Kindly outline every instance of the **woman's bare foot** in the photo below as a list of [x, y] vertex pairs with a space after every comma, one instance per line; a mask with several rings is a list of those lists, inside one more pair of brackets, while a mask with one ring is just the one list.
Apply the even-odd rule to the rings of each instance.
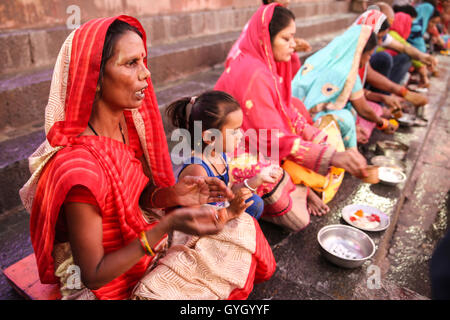
[[327, 214], [330, 210], [329, 208], [312, 189], [311, 189], [307, 198], [307, 207], [310, 214], [317, 216], [321, 216]]

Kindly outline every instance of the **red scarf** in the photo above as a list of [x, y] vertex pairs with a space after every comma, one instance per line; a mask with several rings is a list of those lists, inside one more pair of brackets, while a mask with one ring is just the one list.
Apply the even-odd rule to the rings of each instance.
[[[137, 238], [139, 232], [150, 227], [143, 218], [138, 205], [139, 196], [149, 180], [144, 174], [140, 162], [135, 155], [136, 149], [114, 140], [105, 137], [87, 136], [76, 137], [86, 129], [91, 112], [100, 68], [104, 39], [109, 26], [117, 19], [124, 21], [135, 27], [142, 33], [145, 48], [147, 48], [145, 31], [137, 20], [128, 16], [116, 17], [91, 20], [77, 30], [73, 38], [67, 89], [65, 109], [66, 117], [64, 121], [56, 122], [48, 133], [47, 138], [51, 145], [65, 147], [48, 162], [41, 175], [33, 204], [30, 221], [30, 231], [32, 244], [35, 252], [41, 283], [59, 283], [54, 274], [55, 267], [52, 255], [55, 236], [55, 225], [66, 195], [73, 186], [80, 185], [87, 187], [96, 199], [102, 215], [103, 233], [103, 245], [105, 254], [121, 248]], [[154, 183], [163, 187], [175, 184], [164, 131], [152, 84], [149, 78], [145, 99], [139, 110], [145, 129], [145, 136], [148, 158]], [[151, 259], [144, 256], [138, 263], [125, 273], [94, 292], [99, 299], [123, 299], [128, 298], [133, 287], [146, 271]], [[131, 112], [126, 110], [125, 115], [130, 132], [135, 132], [136, 128], [131, 120]]]
[[[412, 20], [411, 16], [407, 14], [402, 12], [399, 12], [395, 14], [395, 18], [390, 30], [393, 31], [397, 32], [402, 38], [406, 40], [409, 36], [411, 31], [412, 21]], [[388, 52], [391, 56], [395, 56], [399, 53], [398, 52], [394, 50], [387, 49], [386, 52]]]

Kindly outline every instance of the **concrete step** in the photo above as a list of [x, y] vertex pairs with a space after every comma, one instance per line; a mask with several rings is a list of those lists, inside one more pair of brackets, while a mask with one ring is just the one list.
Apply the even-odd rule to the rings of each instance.
[[[138, 17], [148, 34], [149, 44], [154, 45], [173, 43], [193, 37], [198, 37], [235, 31], [240, 31], [258, 7], [255, 6], [236, 8], [230, 6], [225, 8], [172, 14], [162, 14]], [[0, 77], [28, 71], [46, 66], [51, 67], [54, 63], [60, 48], [65, 39], [71, 31], [63, 24], [37, 29], [16, 29], [0, 31]], [[299, 19], [308, 18], [318, 15], [323, 15], [345, 13], [349, 11], [349, 1], [322, 0], [291, 3], [290, 7], [295, 13]], [[120, 14], [132, 14], [127, 10], [122, 10]], [[95, 13], [101, 16], [111, 15], [111, 13], [105, 14]], [[83, 15], [83, 19], [86, 19], [87, 10]], [[33, 14], [43, 14], [43, 12]], [[145, 14], [143, 11], [140, 15]]]
[[[277, 271], [269, 281], [256, 286], [249, 299], [415, 299], [420, 300], [429, 298], [428, 291], [420, 288], [419, 281], [429, 285], [427, 278], [427, 260], [434, 248], [435, 241], [443, 231], [446, 212], [441, 206], [445, 191], [436, 188], [448, 186], [448, 156], [445, 152], [448, 146], [438, 147], [443, 136], [448, 133], [449, 106], [447, 100], [450, 83], [450, 61], [448, 57], [440, 57], [440, 78], [432, 78], [428, 96], [430, 105], [425, 108], [425, 117], [429, 119], [427, 127], [400, 128], [393, 137], [375, 130], [363, 155], [369, 160], [374, 154], [374, 146], [377, 141], [389, 139], [402, 142], [409, 146], [406, 162], [407, 181], [396, 187], [366, 184], [347, 174], [335, 198], [328, 204], [331, 210], [327, 215], [320, 217], [312, 216], [310, 225], [304, 230], [295, 234], [289, 233], [271, 224], [261, 222], [261, 227], [271, 246], [277, 263]], [[378, 208], [390, 216], [390, 226], [383, 232], [366, 232], [375, 243], [377, 248], [375, 255], [360, 268], [352, 269], [345, 269], [332, 265], [320, 253], [317, 235], [322, 227], [332, 224], [346, 224], [340, 215], [345, 206], [356, 203], [370, 205]], [[441, 171], [429, 168], [428, 176], [430, 182], [426, 191], [423, 187], [415, 188], [417, 179], [426, 175], [419, 171], [418, 163], [432, 160], [439, 164]], [[370, 289], [367, 282], [372, 280], [377, 267], [379, 271], [380, 289]], [[433, 121], [441, 108], [444, 115], [440, 121]], [[415, 206], [404, 205], [406, 197], [413, 202]], [[423, 198], [434, 190], [436, 194], [430, 199]], [[434, 135], [429, 133], [437, 126], [441, 126]], [[407, 213], [408, 207], [415, 211]], [[400, 229], [396, 238], [394, 232]]]

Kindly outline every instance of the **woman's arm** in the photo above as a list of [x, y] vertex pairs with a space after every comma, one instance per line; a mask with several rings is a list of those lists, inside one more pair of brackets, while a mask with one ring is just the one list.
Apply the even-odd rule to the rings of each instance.
[[[69, 235], [69, 239], [75, 264], [79, 266], [81, 270], [81, 279], [84, 285], [90, 289], [94, 290], [103, 286], [127, 271], [137, 263], [145, 254], [145, 253], [138, 239], [130, 243], [126, 246], [118, 250], [105, 255], [102, 242], [103, 238], [102, 222], [102, 218], [96, 207], [88, 204], [80, 203], [69, 203], [64, 206], [66, 216]], [[160, 223], [146, 233], [150, 246], [153, 247], [164, 235], [170, 231], [167, 221], [163, 219]]]
[[[66, 215], [70, 244], [75, 264], [79, 266], [81, 271], [81, 279], [84, 285], [92, 290], [98, 289], [124, 273], [136, 264], [146, 253], [138, 238], [122, 248], [110, 253], [105, 254], [102, 243], [103, 239], [102, 218], [96, 207], [88, 204], [80, 203], [68, 203], [64, 208]], [[164, 235], [174, 230], [178, 230], [188, 234], [200, 235], [214, 234], [220, 231], [224, 224], [219, 221], [215, 209], [204, 207], [198, 208], [185, 208], [177, 209], [164, 216], [156, 226], [145, 232], [149, 243], [152, 249]]]
[[359, 115], [365, 119], [375, 123], [380, 126], [383, 124], [383, 119], [376, 114], [372, 108], [368, 105], [366, 100], [364, 96], [361, 96], [361, 97], [357, 99], [351, 100], [351, 103]]

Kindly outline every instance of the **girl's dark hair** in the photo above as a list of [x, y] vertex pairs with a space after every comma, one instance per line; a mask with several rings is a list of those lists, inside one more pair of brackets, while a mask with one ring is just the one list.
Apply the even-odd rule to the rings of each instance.
[[262, 0], [262, 3], [265, 5], [269, 4], [273, 2], [273, 0]]
[[131, 31], [137, 33], [142, 39], [144, 35], [135, 27], [123, 21], [119, 20], [115, 20], [109, 27], [106, 34], [103, 48], [98, 83], [97, 83], [100, 88], [98, 95], [101, 96], [101, 92], [102, 82], [104, 74], [106, 62], [114, 55], [115, 46], [120, 37], [127, 32]]
[[295, 21], [295, 16], [292, 11], [284, 7], [278, 6], [276, 6], [274, 10], [273, 15], [271, 21], [269, 25], [269, 29], [270, 39], [272, 43], [276, 35], [290, 24], [292, 20]]
[[380, 28], [379, 32], [382, 32], [388, 29], [389, 29], [390, 25], [387, 19], [385, 19]]
[[372, 32], [364, 48], [363, 53], [369, 52], [377, 46], [377, 38], [374, 32]]
[[402, 12], [407, 14], [411, 16], [411, 18], [416, 18], [417, 16], [417, 12], [415, 8], [411, 5], [405, 5], [401, 6], [395, 5], [393, 7], [395, 13], [400, 12]]
[[[187, 107], [191, 100], [191, 97], [185, 97], [174, 102], [169, 105], [166, 110], [166, 114], [176, 128], [188, 129], [191, 136], [191, 146], [193, 150], [197, 141], [194, 141], [194, 130], [196, 125], [198, 130], [204, 131], [210, 129], [216, 129], [221, 130], [226, 120], [227, 115], [232, 112], [236, 111], [240, 109], [240, 105], [232, 96], [225, 92], [216, 90], [214, 90], [205, 92], [196, 98], [194, 104], [192, 105], [190, 114], [188, 119], [186, 113]], [[194, 123], [196, 121], [200, 121], [200, 127]], [[206, 145], [202, 142], [202, 151]]]

